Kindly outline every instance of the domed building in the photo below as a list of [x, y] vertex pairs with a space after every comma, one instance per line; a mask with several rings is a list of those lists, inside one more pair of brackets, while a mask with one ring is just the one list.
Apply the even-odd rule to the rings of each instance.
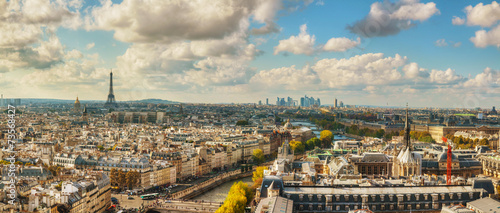
[[74, 107], [73, 111], [76, 112], [81, 112], [81, 104], [78, 98], [78, 95], [74, 104]]

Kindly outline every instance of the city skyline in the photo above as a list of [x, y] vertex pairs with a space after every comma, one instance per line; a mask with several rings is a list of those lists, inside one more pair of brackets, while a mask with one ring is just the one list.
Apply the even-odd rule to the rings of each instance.
[[351, 105], [404, 106], [407, 102], [413, 107], [490, 108], [500, 101], [498, 87], [500, 80], [500, 5], [495, 1], [473, 1], [450, 3], [444, 1], [338, 2], [312, 0], [302, 1], [248, 1], [230, 4], [226, 1], [191, 3], [123, 1], [94, 2], [82, 1], [57, 2], [45, 1], [14, 2], [0, 2], [0, 18], [0, 37], [4, 38], [0, 43], [0, 93], [9, 98], [46, 98], [92, 100], [106, 100], [109, 88], [109, 71], [113, 69], [114, 93], [117, 102], [153, 98], [190, 103], [254, 103], [275, 97], [300, 97], [306, 95], [321, 99], [322, 105], [333, 105], [335, 98]]

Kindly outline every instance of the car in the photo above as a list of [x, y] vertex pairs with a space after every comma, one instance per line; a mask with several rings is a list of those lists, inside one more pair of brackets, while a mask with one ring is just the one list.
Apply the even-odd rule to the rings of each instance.
[[132, 200], [135, 198], [131, 196], [127, 196], [129, 197], [126, 199]]

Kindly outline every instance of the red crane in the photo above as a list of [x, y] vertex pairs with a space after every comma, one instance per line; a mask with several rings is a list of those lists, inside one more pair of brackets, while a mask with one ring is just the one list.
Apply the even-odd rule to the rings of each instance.
[[452, 154], [451, 147], [449, 143], [447, 143], [447, 138], [443, 137], [443, 141], [448, 144], [447, 159], [447, 176], [446, 181], [447, 185], [451, 185], [451, 178], [452, 160]]

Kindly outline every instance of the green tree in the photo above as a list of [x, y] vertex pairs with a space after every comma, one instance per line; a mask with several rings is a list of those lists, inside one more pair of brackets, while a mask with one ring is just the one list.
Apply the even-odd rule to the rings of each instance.
[[246, 120], [241, 120], [237, 121], [236, 125], [239, 126], [245, 126], [249, 124], [250, 123]]
[[312, 138], [307, 141], [306, 142], [306, 146], [307, 150], [312, 150], [316, 147], [320, 147], [321, 145], [321, 140], [319, 138], [315, 137]]
[[323, 148], [327, 148], [331, 146], [334, 139], [334, 136], [332, 132], [328, 130], [323, 130], [322, 132], [321, 130], [320, 137], [321, 143]]
[[294, 152], [294, 154], [302, 154], [305, 150], [305, 146], [302, 142], [298, 141], [293, 141], [289, 142], [290, 147]]
[[257, 164], [261, 164], [261, 163], [265, 162], [265, 160], [263, 152], [261, 149], [257, 149], [253, 150], [252, 160], [253, 159]]
[[118, 186], [118, 182], [119, 176], [118, 178], [119, 173], [118, 175], [118, 170], [114, 168], [112, 168], [110, 172], [110, 178], [109, 176], [110, 180], [111, 186]]

